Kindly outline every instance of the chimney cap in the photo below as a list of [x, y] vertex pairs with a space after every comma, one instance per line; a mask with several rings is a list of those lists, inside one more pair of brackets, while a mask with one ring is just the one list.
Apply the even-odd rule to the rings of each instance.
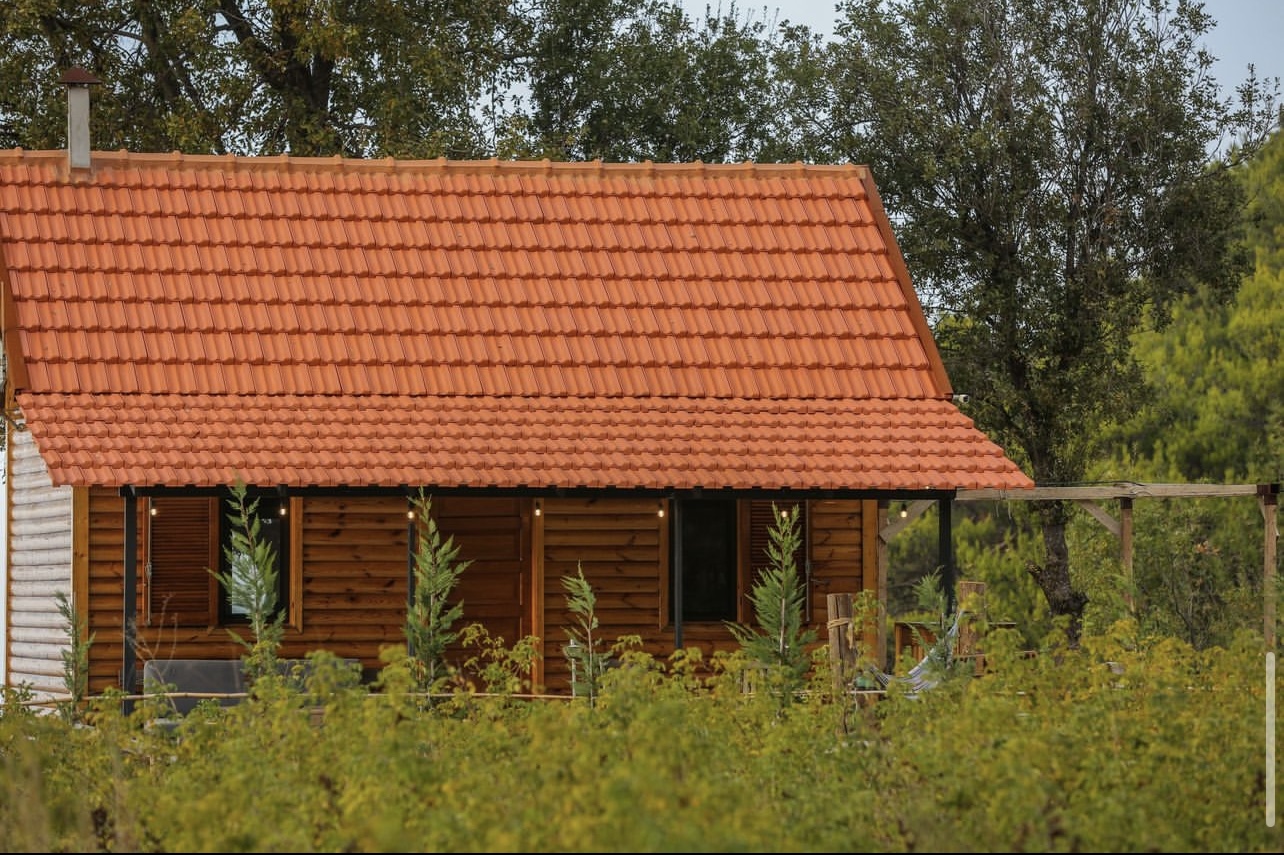
[[76, 66], [67, 70], [61, 77], [59, 82], [66, 85], [89, 85], [100, 84], [101, 82], [82, 67]]

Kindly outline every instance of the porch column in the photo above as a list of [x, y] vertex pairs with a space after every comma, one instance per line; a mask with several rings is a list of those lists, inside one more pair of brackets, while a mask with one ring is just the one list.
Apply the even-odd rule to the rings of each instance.
[[952, 545], [952, 497], [939, 499], [939, 523], [938, 562], [942, 569], [941, 584], [946, 597], [946, 614], [952, 616], [955, 610], [957, 597], [956, 586], [956, 570]]
[[[121, 687], [126, 695], [134, 695], [137, 676], [136, 658], [137, 576], [138, 557], [137, 552], [138, 529], [136, 492], [132, 486], [120, 488], [124, 502], [123, 589], [122, 639], [123, 644], [121, 679]], [[128, 714], [133, 710], [133, 701], [126, 700], [123, 706], [123, 713]]]
[[[407, 526], [407, 618], [408, 621], [414, 607], [415, 597], [415, 556], [417, 548], [417, 525], [415, 505], [412, 498], [408, 497]], [[413, 641], [407, 634], [407, 651], [409, 656], [413, 657], [415, 653]]]

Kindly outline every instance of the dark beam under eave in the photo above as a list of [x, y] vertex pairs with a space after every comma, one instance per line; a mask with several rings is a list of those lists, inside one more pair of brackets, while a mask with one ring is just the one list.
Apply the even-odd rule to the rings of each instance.
[[[427, 496], [632, 499], [643, 498], [687, 498], [773, 500], [784, 503], [818, 499], [844, 499], [937, 500], [954, 497], [956, 489], [883, 490], [860, 488], [818, 489], [797, 488], [779, 489], [736, 489], [711, 487], [673, 488], [518, 486], [511, 487], [450, 485], [394, 486], [287, 486], [274, 485], [248, 485], [252, 488], [276, 490], [281, 496], [310, 497], [377, 497], [412, 496], [421, 492]], [[229, 488], [216, 486], [174, 486], [152, 485], [144, 487], [130, 487], [139, 496], [226, 496]]]

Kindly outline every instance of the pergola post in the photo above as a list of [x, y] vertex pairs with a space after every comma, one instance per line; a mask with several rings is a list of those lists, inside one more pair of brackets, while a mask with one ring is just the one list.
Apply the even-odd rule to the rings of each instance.
[[1124, 600], [1130, 616], [1136, 618], [1135, 588], [1133, 566], [1133, 502], [1131, 498], [1124, 497], [1120, 499], [1120, 525], [1121, 559], [1125, 582]]
[[1276, 645], [1276, 577], [1278, 522], [1277, 514], [1278, 492], [1278, 484], [1260, 485], [1258, 497], [1265, 524], [1263, 577], [1264, 613], [1264, 630], [1265, 648], [1268, 653], [1273, 653]]

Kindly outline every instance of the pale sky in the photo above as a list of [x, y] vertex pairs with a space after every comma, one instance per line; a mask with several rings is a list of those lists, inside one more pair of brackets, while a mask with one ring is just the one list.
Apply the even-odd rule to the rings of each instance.
[[[1214, 74], [1221, 86], [1228, 91], [1247, 77], [1247, 65], [1253, 63], [1259, 78], [1278, 77], [1284, 82], [1284, 0], [1205, 0], [1204, 7], [1218, 23], [1208, 38], [1207, 48], [1218, 60]], [[776, 18], [807, 25], [817, 32], [832, 33], [836, 12], [835, 0], [742, 0], [734, 4], [740, 12], [769, 20]], [[727, 0], [681, 0], [684, 7], [694, 17], [703, 17], [706, 7], [729, 9], [732, 4]]]

